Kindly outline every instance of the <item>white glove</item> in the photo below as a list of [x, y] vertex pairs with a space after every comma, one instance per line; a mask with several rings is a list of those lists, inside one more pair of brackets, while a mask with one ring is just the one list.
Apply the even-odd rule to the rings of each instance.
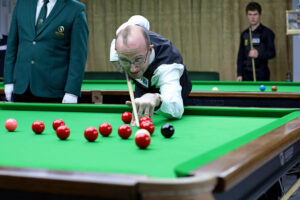
[[78, 96], [68, 93], [65, 93], [65, 94], [63, 98], [62, 103], [72, 103], [76, 104], [78, 101]]
[[4, 85], [5, 89], [4, 88], [5, 92], [6, 100], [9, 102], [13, 101], [12, 100], [12, 95], [14, 88], [14, 84], [10, 83], [12, 84], [6, 84]]

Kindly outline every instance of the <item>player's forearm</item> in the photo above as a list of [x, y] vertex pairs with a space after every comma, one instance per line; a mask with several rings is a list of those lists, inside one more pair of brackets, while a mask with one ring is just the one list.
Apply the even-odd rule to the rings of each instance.
[[179, 119], [182, 117], [184, 110], [183, 100], [181, 96], [181, 86], [176, 87], [178, 88], [167, 87], [162, 87], [161, 90], [160, 99], [161, 97], [161, 104], [159, 109], [158, 112], [159, 113], [166, 117], [170, 119]]
[[266, 60], [274, 58], [276, 55], [276, 53], [274, 41], [275, 35], [271, 34], [270, 36], [270, 34], [266, 35], [266, 33], [263, 37], [264, 44], [263, 48], [259, 51], [259, 55], [258, 58], [264, 60]]
[[[157, 112], [167, 117], [168, 118], [176, 119], [180, 119], [181, 118], [184, 111], [183, 100], [181, 95], [182, 87], [180, 84], [180, 78], [183, 72], [184, 68], [183, 64], [179, 64], [173, 63], [175, 64], [161, 65], [155, 72], [155, 76], [158, 76], [159, 78], [157, 81], [157, 85], [160, 89], [160, 96], [162, 101], [161, 104], [160, 108]], [[155, 78], [151, 79], [155, 81]]]
[[244, 59], [245, 59], [243, 55], [243, 52], [244, 50], [242, 45], [240, 45], [240, 48], [238, 53], [237, 62], [237, 75], [240, 76], [242, 75], [243, 65]]
[[260, 50], [258, 53], [258, 58], [262, 60], [266, 60], [274, 58], [276, 54], [275, 49], [275, 47], [269, 47], [268, 49], [264, 50]]
[[176, 98], [176, 97], [171, 99], [165, 100], [162, 96], [162, 102], [160, 108], [157, 112], [162, 115], [170, 119], [179, 119], [182, 117], [184, 110], [184, 108], [182, 98]]

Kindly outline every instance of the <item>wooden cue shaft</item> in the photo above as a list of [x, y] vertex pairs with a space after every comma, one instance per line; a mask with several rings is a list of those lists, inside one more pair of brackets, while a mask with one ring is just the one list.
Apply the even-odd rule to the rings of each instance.
[[130, 97], [130, 99], [132, 103], [133, 112], [135, 119], [137, 127], [140, 127], [138, 117], [137, 110], [134, 97], [133, 92], [131, 81], [129, 78], [128, 74], [126, 73], [128, 72], [125, 72], [127, 83], [129, 91]]
[[[253, 79], [255, 83], [256, 81], [256, 76], [255, 65], [254, 58], [250, 59], [252, 60], [252, 64], [253, 74]], [[250, 42], [250, 47], [252, 51], [253, 48], [252, 39], [252, 35], [251, 26], [249, 28]]]

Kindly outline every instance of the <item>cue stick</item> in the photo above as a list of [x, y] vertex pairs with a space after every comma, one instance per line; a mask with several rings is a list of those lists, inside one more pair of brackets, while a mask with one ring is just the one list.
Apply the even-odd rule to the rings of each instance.
[[297, 181], [288, 191], [281, 199], [282, 200], [288, 200], [295, 192], [300, 186], [300, 179], [297, 180]]
[[[254, 58], [250, 59], [252, 60], [252, 64], [253, 74], [253, 79], [255, 83], [256, 81], [256, 76], [255, 65]], [[252, 35], [251, 26], [249, 28], [250, 42], [250, 47], [252, 51], [253, 48], [252, 39]]]
[[125, 72], [126, 80], [127, 80], [127, 84], [129, 91], [130, 97], [132, 104], [133, 112], [135, 119], [137, 127], [141, 126], [139, 124], [139, 122], [137, 112], [135, 101], [133, 93], [132, 85], [127, 72]]

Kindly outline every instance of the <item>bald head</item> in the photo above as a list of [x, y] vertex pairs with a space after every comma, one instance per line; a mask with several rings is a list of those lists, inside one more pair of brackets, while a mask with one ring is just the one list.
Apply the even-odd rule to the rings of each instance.
[[116, 40], [116, 50], [125, 48], [132, 49], [136, 49], [141, 48], [146, 50], [150, 45], [150, 40], [148, 35], [145, 30], [141, 27], [136, 25], [129, 25], [118, 33]]
[[130, 25], [125, 28], [117, 35], [116, 42], [116, 46], [115, 50], [118, 52], [119, 62], [123, 69], [134, 79], [142, 77], [147, 68], [149, 64], [149, 58], [152, 52], [153, 47], [150, 43], [149, 37], [145, 30], [141, 27], [134, 25]]

